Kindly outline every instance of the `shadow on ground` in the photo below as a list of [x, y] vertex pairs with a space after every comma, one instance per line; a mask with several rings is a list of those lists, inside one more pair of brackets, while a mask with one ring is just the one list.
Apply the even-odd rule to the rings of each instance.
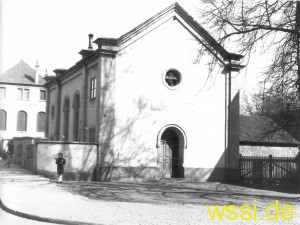
[[80, 195], [89, 199], [89, 200], [106, 201], [131, 202], [162, 204], [175, 204], [219, 205], [234, 204], [238, 206], [245, 204], [253, 205], [253, 201], [256, 200], [258, 206], [263, 207], [273, 203], [277, 200], [284, 204], [288, 203], [292, 205], [299, 204], [297, 199], [298, 195], [282, 193], [272, 191], [260, 190], [244, 187], [214, 182], [206, 183], [182, 183], [164, 182], [156, 181], [158, 182], [140, 183], [105, 182], [66, 182], [62, 184], [58, 184], [61, 188], [73, 194]]

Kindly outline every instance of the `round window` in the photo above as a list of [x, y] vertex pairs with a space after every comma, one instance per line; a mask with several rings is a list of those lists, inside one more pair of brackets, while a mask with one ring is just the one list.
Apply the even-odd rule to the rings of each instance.
[[174, 69], [170, 69], [165, 72], [163, 77], [163, 81], [166, 86], [171, 89], [176, 89], [181, 82], [181, 76], [180, 72]]

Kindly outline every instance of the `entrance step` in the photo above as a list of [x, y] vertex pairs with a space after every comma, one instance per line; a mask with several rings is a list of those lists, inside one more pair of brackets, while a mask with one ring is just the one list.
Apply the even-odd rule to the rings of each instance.
[[187, 179], [185, 178], [163, 178], [159, 179], [160, 182], [169, 183], [180, 183], [187, 182]]

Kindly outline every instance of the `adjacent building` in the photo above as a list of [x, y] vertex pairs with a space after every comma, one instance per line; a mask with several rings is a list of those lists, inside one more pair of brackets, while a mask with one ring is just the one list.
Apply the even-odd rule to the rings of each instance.
[[290, 110], [289, 108], [278, 113], [270, 115], [251, 115], [253, 116], [241, 115], [240, 118], [240, 154], [243, 156], [261, 156], [268, 157], [270, 154], [274, 157], [296, 157], [300, 152], [300, 131], [300, 110], [296, 109]]
[[19, 63], [0, 76], [0, 131], [1, 149], [5, 148], [8, 140], [14, 137], [22, 137], [26, 136], [37, 137], [45, 137], [46, 113], [45, 111], [46, 107], [46, 100], [47, 92], [43, 85], [44, 85], [45, 81], [39, 73], [39, 67], [37, 64], [34, 69], [32, 68], [22, 60]]
[[[53, 72], [57, 74], [46, 83], [48, 93], [47, 104], [47, 136], [49, 140], [67, 142], [92, 142], [98, 145], [96, 172], [97, 180], [118, 180], [174, 178], [184, 178], [188, 180], [239, 180], [239, 94], [233, 87], [236, 81], [231, 78], [231, 73], [242, 68], [238, 63], [242, 56], [227, 51], [179, 5], [175, 3], [119, 38], [99, 38], [94, 41], [98, 48], [93, 49], [91, 41], [94, 35], [89, 35], [89, 48], [80, 51], [81, 59], [68, 69], [58, 69]], [[211, 77], [209, 64], [213, 57], [219, 60], [215, 71], [219, 71], [218, 75]], [[74, 158], [70, 154], [66, 149], [69, 158]]]

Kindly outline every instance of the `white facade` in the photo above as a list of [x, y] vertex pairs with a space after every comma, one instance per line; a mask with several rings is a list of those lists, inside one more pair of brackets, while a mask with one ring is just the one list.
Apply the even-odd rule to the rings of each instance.
[[[238, 116], [231, 117], [239, 114], [238, 93], [232, 89], [231, 97], [228, 93], [228, 82], [224, 82], [228, 75], [221, 74], [223, 67], [227, 65], [224, 59], [220, 60], [221, 67], [216, 66], [214, 74], [209, 74], [208, 64], [212, 61], [212, 53], [200, 52], [203, 56], [199, 59], [199, 49], [205, 45], [216, 55], [222, 59], [232, 55], [222, 48], [215, 50], [216, 46], [209, 46], [214, 40], [193, 20], [186, 13], [178, 4], [174, 4], [128, 33], [117, 39], [100, 38], [95, 41], [98, 46], [98, 50], [92, 51], [73, 67], [65, 71], [60, 71], [52, 81], [48, 83], [49, 96], [48, 105], [49, 110], [54, 105], [58, 106], [57, 115], [59, 116], [49, 123], [48, 136], [57, 135], [56, 140], [63, 140], [63, 135], [57, 131], [64, 130], [65, 112], [63, 108], [65, 99], [70, 99], [71, 107], [76, 91], [80, 92], [80, 111], [79, 121], [74, 121], [74, 109], [70, 108], [68, 112], [68, 141], [74, 140], [72, 132], [75, 124], [79, 126], [79, 136], [81, 141], [88, 141], [90, 127], [95, 126], [95, 140], [99, 144], [98, 155], [98, 180], [113, 179], [125, 180], [136, 179], [185, 178], [189, 180], [226, 180], [229, 176], [236, 177], [238, 169], [238, 128]], [[165, 74], [171, 70], [179, 72], [180, 81], [178, 85], [173, 86], [168, 85]], [[91, 80], [95, 76], [97, 83], [97, 92], [96, 99], [90, 99]], [[231, 106], [230, 113], [226, 102], [228, 98], [236, 100]], [[226, 118], [226, 112], [231, 114]], [[230, 116], [231, 122], [227, 123]], [[234, 55], [240, 60], [240, 56]]]
[[[35, 137], [45, 137], [45, 132], [38, 129], [38, 113], [44, 114], [44, 118], [45, 118], [46, 100], [47, 93], [45, 88], [40, 84], [29, 84], [15, 83], [12, 81], [11, 83], [7, 82], [2, 82], [1, 79], [0, 84], [0, 89], [4, 92], [0, 99], [0, 110], [4, 111], [6, 115], [6, 118], [2, 117], [1, 120], [5, 123], [0, 131], [1, 147], [6, 149], [6, 144], [8, 139], [15, 137], [22, 137], [26, 136]], [[23, 111], [27, 116], [23, 129], [18, 129], [18, 112]], [[44, 127], [46, 125], [39, 124], [39, 128]], [[20, 96], [20, 92], [24, 92], [22, 96]], [[45, 119], [44, 119], [43, 123], [46, 123]], [[42, 100], [41, 97], [41, 90], [42, 92]]]

